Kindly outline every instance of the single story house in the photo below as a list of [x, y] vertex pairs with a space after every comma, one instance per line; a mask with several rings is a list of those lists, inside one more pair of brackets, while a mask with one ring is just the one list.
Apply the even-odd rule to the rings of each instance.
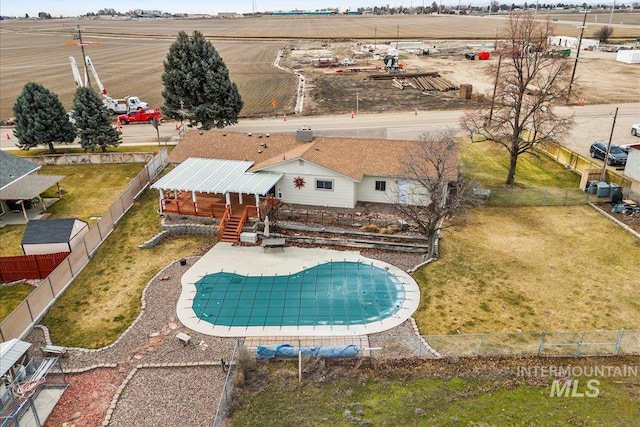
[[24, 214], [25, 220], [29, 220], [26, 211], [42, 202], [40, 194], [60, 181], [65, 177], [61, 176], [47, 175], [38, 175], [41, 166], [25, 158], [15, 156], [4, 151], [0, 150], [0, 215], [11, 212], [20, 211]]
[[[207, 214], [216, 217], [215, 206], [231, 205], [249, 198], [259, 211], [265, 198], [271, 198], [287, 203], [326, 207], [354, 208], [358, 202], [427, 204], [431, 201], [424, 189], [406, 170], [412, 156], [419, 156], [422, 143], [418, 141], [358, 139], [314, 136], [312, 130], [303, 128], [292, 134], [267, 134], [235, 133], [220, 131], [190, 131], [169, 154], [168, 161], [179, 165], [150, 187], [160, 190], [161, 210], [166, 213], [176, 195], [188, 196], [189, 202], [201, 211], [206, 208]], [[217, 200], [209, 200], [212, 210], [201, 201], [210, 194], [221, 194]], [[186, 213], [186, 202], [182, 203], [185, 210], [179, 213]], [[457, 152], [451, 160], [457, 162]]]
[[25, 255], [52, 254], [50, 253], [70, 252], [81, 244], [84, 236], [89, 232], [89, 227], [87, 222], [78, 219], [70, 218], [65, 218], [61, 219], [34, 219], [28, 222], [21, 242], [21, 246]]

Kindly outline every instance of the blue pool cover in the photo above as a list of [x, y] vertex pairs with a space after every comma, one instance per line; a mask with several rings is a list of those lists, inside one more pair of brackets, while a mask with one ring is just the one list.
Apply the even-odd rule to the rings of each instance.
[[293, 274], [280, 276], [246, 276], [225, 272], [208, 274], [195, 283], [196, 293], [192, 305], [194, 312], [202, 320], [217, 325], [240, 327], [259, 326], [352, 325], [369, 323], [392, 316], [401, 308], [405, 298], [404, 286], [395, 275], [386, 270], [369, 264], [354, 262], [328, 262]]

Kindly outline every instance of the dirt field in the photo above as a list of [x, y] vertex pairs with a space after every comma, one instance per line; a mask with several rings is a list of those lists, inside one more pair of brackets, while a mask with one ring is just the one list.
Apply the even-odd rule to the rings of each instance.
[[[370, 72], [335, 73], [335, 69], [314, 69], [309, 62], [312, 57], [328, 56], [356, 58], [359, 65], [383, 66], [380, 56], [386, 54], [386, 45], [395, 41], [418, 41], [439, 47], [426, 56], [401, 52], [400, 59], [407, 71], [436, 71], [456, 84], [472, 84], [474, 92], [484, 92], [492, 86], [492, 79], [484, 73], [488, 61], [469, 61], [464, 59], [464, 52], [475, 52], [492, 44], [498, 30], [505, 22], [505, 16], [446, 16], [413, 15], [393, 16], [258, 18], [192, 20], [22, 20], [0, 21], [0, 121], [10, 118], [15, 100], [27, 82], [36, 81], [58, 94], [66, 108], [70, 108], [75, 88], [68, 57], [82, 58], [80, 50], [72, 41], [73, 30], [80, 24], [84, 40], [93, 43], [85, 47], [111, 97], [136, 95], [156, 108], [163, 104], [161, 78], [164, 57], [179, 31], [201, 31], [210, 39], [228, 66], [232, 80], [237, 83], [245, 104], [241, 117], [256, 117], [293, 112], [296, 104], [298, 79], [292, 71], [302, 71], [306, 77], [305, 99], [302, 114], [311, 115], [357, 110], [364, 112], [459, 108], [465, 105], [456, 91], [424, 96], [419, 90], [408, 88], [400, 91], [388, 81], [373, 81], [367, 78]], [[640, 86], [631, 83], [640, 81], [640, 66], [616, 62], [614, 52], [582, 52], [576, 73], [577, 89], [585, 88], [583, 99], [589, 103], [637, 101], [640, 97]], [[640, 34], [640, 12], [616, 15], [614, 35], [620, 38], [616, 43], [632, 43]], [[582, 16], [565, 14], [556, 23], [558, 34], [577, 36], [576, 20]], [[352, 53], [362, 42], [378, 47], [370, 58]], [[591, 14], [586, 38], [609, 16]], [[274, 62], [280, 49], [284, 53], [280, 64], [290, 71], [275, 68]], [[297, 55], [297, 51], [308, 51], [308, 55]], [[277, 101], [274, 109], [271, 104], [272, 98]]]

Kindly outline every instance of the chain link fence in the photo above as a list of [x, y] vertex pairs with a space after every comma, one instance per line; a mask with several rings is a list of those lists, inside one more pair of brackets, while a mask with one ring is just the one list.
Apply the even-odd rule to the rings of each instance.
[[234, 372], [237, 364], [237, 358], [241, 348], [244, 344], [242, 339], [238, 339], [235, 346], [229, 362], [224, 364], [227, 366], [226, 378], [223, 387], [220, 400], [216, 412], [212, 427], [221, 427], [225, 425], [225, 423], [228, 418], [231, 406], [233, 387]]
[[378, 358], [421, 357], [457, 357], [530, 355], [541, 356], [597, 356], [636, 355], [640, 354], [640, 330], [606, 330], [600, 331], [565, 332], [527, 332], [508, 334], [471, 334], [408, 336], [369, 336], [370, 356]]
[[510, 188], [511, 189], [493, 188], [488, 190], [488, 196], [484, 203], [489, 206], [561, 206], [584, 205], [590, 202], [596, 202], [604, 200], [595, 195], [577, 188], [554, 188], [532, 189]]

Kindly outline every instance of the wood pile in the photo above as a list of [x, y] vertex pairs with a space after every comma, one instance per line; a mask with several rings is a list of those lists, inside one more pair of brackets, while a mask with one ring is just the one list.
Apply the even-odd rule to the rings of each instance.
[[392, 84], [399, 89], [403, 89], [408, 86], [422, 91], [438, 91], [442, 92], [451, 91], [456, 91], [460, 89], [458, 85], [445, 78], [440, 76], [438, 72], [430, 72], [428, 73], [420, 73], [402, 74], [401, 76], [389, 74], [370, 75], [369, 78], [375, 80], [391, 80]]

